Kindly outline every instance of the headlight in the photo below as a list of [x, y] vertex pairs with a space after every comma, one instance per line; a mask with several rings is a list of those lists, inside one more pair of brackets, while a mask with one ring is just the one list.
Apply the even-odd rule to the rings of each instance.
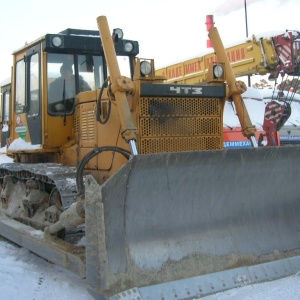
[[220, 65], [215, 65], [213, 69], [213, 71], [215, 78], [221, 78], [223, 76], [224, 72], [223, 67]]
[[151, 65], [149, 61], [142, 61], [140, 64], [140, 68], [141, 74], [145, 76], [150, 74], [152, 70], [152, 69]]
[[127, 52], [131, 52], [133, 49], [133, 44], [130, 42], [126, 42], [124, 46], [124, 50]]
[[61, 37], [55, 36], [52, 38], [52, 45], [55, 47], [60, 47], [62, 45], [62, 41]]
[[122, 39], [123, 37], [123, 33], [122, 29], [118, 28], [114, 29], [113, 30], [113, 35], [117, 35], [118, 37], [118, 39]]

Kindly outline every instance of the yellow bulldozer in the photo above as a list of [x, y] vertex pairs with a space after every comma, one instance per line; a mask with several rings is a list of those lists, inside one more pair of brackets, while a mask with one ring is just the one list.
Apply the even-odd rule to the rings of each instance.
[[[14, 162], [0, 165], [1, 192], [0, 231], [1, 235], [54, 263], [59, 264], [77, 273], [84, 279], [91, 294], [97, 299], [192, 299], [246, 284], [274, 279], [296, 273], [300, 267], [299, 244], [300, 187], [297, 181], [300, 171], [300, 150], [299, 146], [279, 147], [258, 147], [254, 137], [255, 129], [252, 125], [242, 98], [246, 85], [235, 79], [216, 27], [208, 32], [219, 61], [210, 65], [206, 82], [197, 85], [165, 83], [165, 77], [155, 75], [154, 59], [139, 58], [139, 42], [124, 39], [122, 30], [116, 27], [111, 34], [105, 15], [97, 18], [99, 31], [68, 29], [57, 34], [47, 34], [13, 53], [13, 62], [10, 101], [5, 106], [6, 139], [9, 145], [7, 154], [14, 158]], [[223, 108], [227, 99], [235, 103], [244, 134], [254, 147], [246, 149], [223, 149]]]

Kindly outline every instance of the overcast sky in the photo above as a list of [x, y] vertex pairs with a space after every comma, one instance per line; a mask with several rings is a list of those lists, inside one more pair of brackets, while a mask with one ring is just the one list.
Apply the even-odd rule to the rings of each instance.
[[[103, 15], [107, 16], [110, 29], [118, 27], [122, 28], [126, 38], [140, 41], [140, 58], [154, 58], [156, 62], [156, 67], [160, 68], [190, 58], [199, 56], [206, 51], [207, 32], [205, 23], [207, 15], [214, 15], [215, 25], [218, 29], [225, 46], [241, 40], [246, 37], [245, 7], [244, 0], [187, 0], [179, 2], [171, 0], [112, 0], [108, 1], [94, 0], [54, 0], [47, 2], [37, 0], [17, 1], [6, 1], [1, 10], [0, 27], [1, 42], [0, 51], [0, 82], [9, 77], [12, 60], [11, 53], [20, 48], [27, 42], [31, 42], [47, 33], [55, 33], [68, 28], [74, 28], [98, 30], [96, 20], [98, 16]], [[247, 7], [248, 35], [265, 33], [271, 31], [300, 30], [299, 18], [300, 0], [246, 0]]]

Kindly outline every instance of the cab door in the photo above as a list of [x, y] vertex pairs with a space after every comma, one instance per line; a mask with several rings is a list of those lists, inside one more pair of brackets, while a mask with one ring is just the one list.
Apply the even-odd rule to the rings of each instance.
[[30, 135], [32, 145], [42, 144], [42, 121], [41, 100], [42, 96], [41, 95], [41, 64], [40, 45], [38, 45], [26, 51], [26, 103], [26, 115], [28, 128]]

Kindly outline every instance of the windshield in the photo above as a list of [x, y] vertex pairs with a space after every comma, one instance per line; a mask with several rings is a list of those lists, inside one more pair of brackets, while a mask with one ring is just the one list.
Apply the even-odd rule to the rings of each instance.
[[53, 54], [49, 53], [47, 59], [47, 70], [48, 92], [48, 113], [54, 115], [71, 114], [74, 112], [75, 96], [80, 92], [94, 90], [101, 87], [104, 80], [103, 67], [103, 59], [101, 56], [85, 55], [61, 54]]

